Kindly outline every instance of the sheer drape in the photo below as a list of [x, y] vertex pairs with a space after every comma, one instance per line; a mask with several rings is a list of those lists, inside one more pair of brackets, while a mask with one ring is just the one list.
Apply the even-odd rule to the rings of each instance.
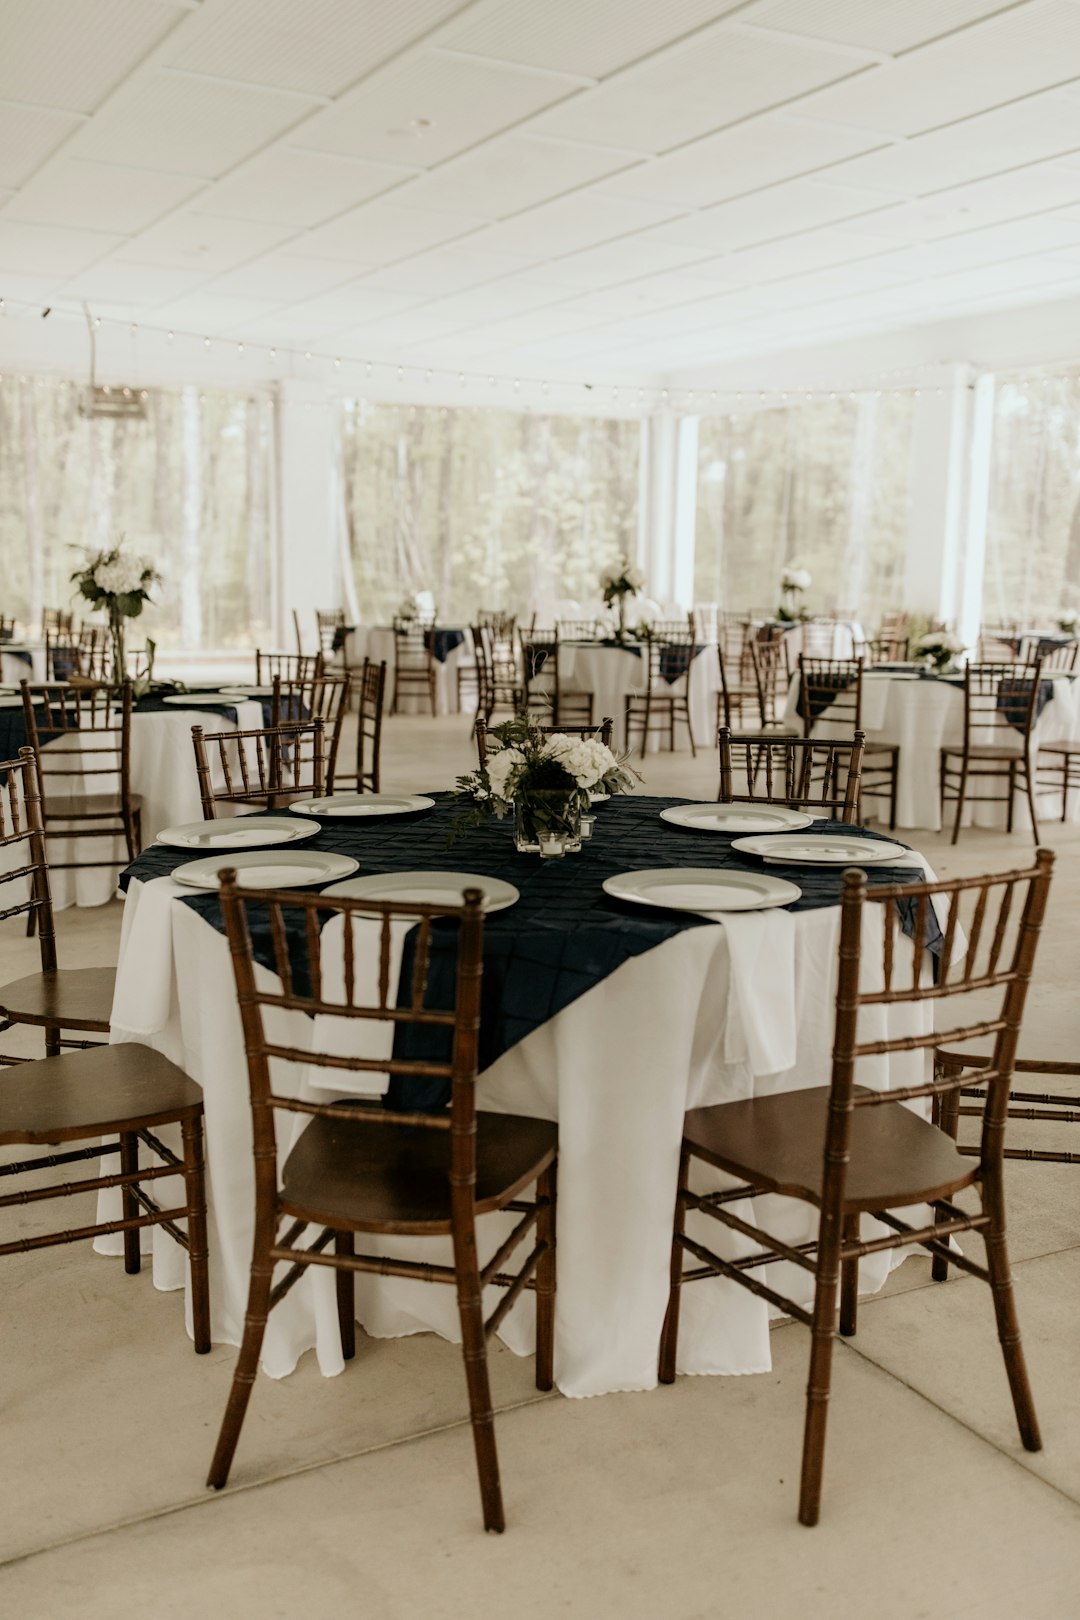
[[100, 547], [124, 535], [130, 547], [152, 559], [165, 581], [139, 625], [164, 648], [204, 649], [251, 645], [271, 624], [273, 538], [272, 415], [264, 401], [194, 389], [147, 391], [145, 419], [87, 419], [79, 414], [80, 389], [52, 379], [5, 378], [0, 383], [0, 558], [4, 582], [0, 610], [30, 626], [39, 623], [43, 605], [66, 607], [73, 601], [70, 577], [85, 547]]
[[700, 422], [694, 595], [697, 601], [715, 600], [731, 610], [775, 608], [783, 567], [797, 563], [814, 577], [805, 605], [811, 611], [853, 607], [868, 626], [901, 601], [908, 522], [908, 488], [914, 403], [910, 393], [899, 397], [868, 393], [722, 417], [703, 417]]
[[384, 620], [408, 590], [431, 589], [444, 619], [467, 619], [479, 605], [542, 611], [557, 598], [596, 599], [600, 574], [623, 554], [633, 555], [636, 545], [640, 429], [637, 421], [537, 416], [507, 412], [345, 402], [341, 418], [343, 474], [353, 566], [362, 618]]
[[1033, 382], [1001, 382], [995, 399], [983, 597], [983, 619], [989, 622], [1016, 620], [1027, 626], [1053, 622], [1059, 617], [1074, 618], [1080, 608], [1080, 378], [1060, 377]]

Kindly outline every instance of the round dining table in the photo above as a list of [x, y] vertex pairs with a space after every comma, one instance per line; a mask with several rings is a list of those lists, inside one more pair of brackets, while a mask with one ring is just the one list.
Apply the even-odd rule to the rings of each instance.
[[[595, 725], [609, 715], [614, 722], [613, 743], [618, 752], [627, 746], [625, 715], [627, 696], [644, 694], [648, 678], [648, 652], [646, 643], [621, 645], [614, 641], [559, 641], [559, 682], [563, 690], [592, 694], [592, 712]], [[715, 747], [717, 726], [717, 694], [721, 689], [719, 665], [715, 643], [703, 643], [697, 648], [689, 667], [686, 689], [695, 747]], [[676, 748], [690, 748], [685, 725], [675, 725]], [[648, 746], [651, 751], [659, 750], [661, 733], [657, 730], [649, 736]], [[662, 697], [670, 690], [662, 680], [656, 690]]]
[[[467, 626], [439, 626], [435, 630], [434, 654], [436, 713], [440, 715], [459, 713], [461, 706], [459, 699], [459, 670], [475, 668], [475, 654], [471, 629]], [[396, 660], [396, 642], [392, 626], [363, 624], [347, 629], [340, 652], [345, 668], [358, 668], [366, 658], [376, 663], [385, 662], [387, 666], [386, 704], [388, 712], [393, 697]], [[430, 705], [423, 695], [415, 692], [401, 695], [398, 713], [406, 714], [430, 713]]]
[[[325, 822], [304, 849], [353, 854], [365, 875], [420, 869], [500, 877], [518, 889], [517, 902], [485, 919], [478, 1106], [558, 1121], [560, 1138], [555, 1380], [566, 1395], [653, 1388], [665, 1305], [682, 1121], [687, 1107], [829, 1082], [839, 923], [840, 868], [790, 871], [802, 891], [793, 906], [721, 917], [613, 900], [602, 886], [606, 877], [655, 867], [761, 869], [723, 834], [668, 824], [660, 813], [684, 801], [633, 796], [599, 805], [594, 834], [579, 853], [548, 861], [515, 850], [511, 823], [492, 820], [449, 844], [460, 805], [441, 794], [429, 809], [398, 819]], [[155, 845], [129, 868], [111, 1040], [140, 1040], [180, 1063], [202, 1088], [205, 1105], [214, 1340], [237, 1344], [242, 1332], [254, 1215], [250, 1106], [242, 1032], [218, 896], [186, 887], [174, 875], [185, 853]], [[680, 1341], [681, 1367], [698, 1373], [746, 1373], [770, 1368], [768, 1307], [721, 1279], [689, 1291]], [[270, 1316], [262, 1368], [283, 1377], [312, 1346], [325, 1375], [343, 1368], [332, 1279], [314, 1267]], [[428, 1330], [459, 1338], [453, 1290], [432, 1288], [409, 1278], [359, 1277], [356, 1311], [367, 1332], [380, 1338]], [[274, 1075], [277, 1089], [322, 1100], [382, 1092], [382, 1076], [281, 1064]], [[888, 1089], [923, 1077], [924, 1052], [864, 1059], [858, 1079]], [[877, 1034], [926, 1032], [933, 1003], [871, 1010]], [[499, 1329], [513, 1350], [528, 1354], [534, 1337], [533, 1298], [524, 1295]], [[185, 1261], [177, 1246], [148, 1239], [158, 1287], [185, 1287]], [[378, 972], [377, 923], [356, 923], [356, 975]], [[310, 1052], [317, 1021], [290, 1011], [275, 1038]], [[431, 1260], [445, 1258], [448, 1239], [393, 1240], [395, 1252]], [[513, 1217], [482, 1216], [477, 1230], [485, 1259], [497, 1249]], [[899, 869], [873, 863], [878, 839], [860, 832], [870, 884], [896, 882]], [[790, 1242], [805, 1241], [813, 1223], [805, 1208], [784, 1201]], [[880, 1287], [891, 1261], [875, 1254], [862, 1265], [863, 1288]], [[867, 959], [881, 958], [880, 907], [870, 906], [867, 920]], [[453, 930], [433, 946], [452, 982]], [[257, 975], [273, 987], [272, 960], [257, 947]], [[929, 869], [913, 851], [907, 876], [920, 881]], [[321, 952], [325, 973], [332, 953], [327, 927]], [[704, 1187], [722, 1184], [716, 1172], [702, 1171]], [[104, 1237], [98, 1247], [118, 1254], [118, 1240]], [[117, 1195], [106, 1191], [100, 1208], [111, 1211]]]

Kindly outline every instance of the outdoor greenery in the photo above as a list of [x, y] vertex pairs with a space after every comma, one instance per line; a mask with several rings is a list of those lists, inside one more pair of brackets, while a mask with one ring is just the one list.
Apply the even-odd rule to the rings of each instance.
[[1025, 625], [1054, 622], [1059, 616], [1074, 616], [1080, 604], [1080, 377], [1057, 377], [1038, 382], [1005, 382], [996, 392], [982, 614], [988, 623], [1014, 619]]

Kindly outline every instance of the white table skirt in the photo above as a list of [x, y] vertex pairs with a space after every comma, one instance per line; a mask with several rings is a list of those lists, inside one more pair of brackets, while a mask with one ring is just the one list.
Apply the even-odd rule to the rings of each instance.
[[43, 682], [46, 678], [45, 651], [44, 644], [26, 643], [16, 645], [22, 649], [23, 656], [3, 650], [4, 643], [0, 643], [0, 684], [17, 687], [25, 680]]
[[[625, 707], [627, 695], [645, 693], [649, 663], [645, 647], [638, 654], [618, 647], [569, 642], [559, 643], [559, 683], [568, 690], [590, 692], [593, 696], [593, 719], [598, 724], [607, 715], [614, 720], [613, 740], [618, 751], [626, 747]], [[690, 663], [688, 690], [690, 717], [696, 747], [716, 746], [717, 705], [716, 694], [720, 689], [719, 663], [714, 645], [705, 645]], [[689, 748], [685, 725], [675, 726], [676, 748]], [[661, 733], [657, 730], [650, 739], [650, 751], [659, 750]], [[667, 688], [666, 684], [657, 689], [661, 696]]]
[[[819, 656], [835, 659], [854, 657], [865, 638], [862, 626], [854, 621], [837, 621], [833, 624], [830, 650], [814, 653]], [[802, 623], [796, 623], [783, 633], [790, 667], [794, 669], [797, 665], [799, 655], [806, 651], [806, 626]], [[815, 639], [821, 632], [821, 625], [815, 627]]]
[[[793, 1018], [797, 1020], [797, 1063], [787, 1072], [754, 1077], [747, 1063], [724, 1059], [731, 982], [727, 936], [722, 926], [689, 929], [622, 967], [502, 1056], [477, 1082], [480, 1108], [558, 1120], [560, 1129], [556, 1378], [562, 1392], [576, 1396], [654, 1387], [659, 1337], [667, 1298], [671, 1231], [683, 1114], [692, 1105], [829, 1082], [839, 914], [835, 907], [796, 914]], [[132, 884], [127, 899], [111, 1040], [140, 1039], [180, 1064], [203, 1087], [206, 1116], [213, 1334], [215, 1342], [239, 1343], [245, 1306], [254, 1212], [250, 1111], [242, 1037], [225, 938], [176, 897], [171, 879]], [[748, 1373], [770, 1369], [769, 1311], [761, 1301], [723, 1279], [696, 1284], [684, 1297], [679, 1366], [691, 1373]], [[342, 1370], [332, 1276], [316, 1267], [271, 1315], [262, 1358], [265, 1372], [281, 1378], [312, 1345], [325, 1375]], [[381, 1338], [431, 1329], [456, 1342], [459, 1336], [453, 1292], [401, 1278], [358, 1277], [356, 1312], [366, 1331]], [[925, 1073], [923, 1053], [867, 1060], [858, 1080], [885, 1088], [911, 1083]], [[157, 1287], [184, 1287], [187, 1262], [170, 1239], [150, 1234]], [[904, 1033], [927, 1028], [932, 1003], [914, 1009], [872, 1009], [866, 1031]], [[775, 1208], [756, 1217], [777, 1220], [790, 1242], [801, 1242], [813, 1234], [813, 1212], [788, 1200], [768, 1200]], [[534, 1338], [533, 1299], [526, 1294], [509, 1315], [500, 1335], [518, 1353], [528, 1353]], [[385, 1241], [398, 1252], [440, 1260], [450, 1254], [447, 1240]], [[514, 1217], [487, 1216], [479, 1223], [483, 1259], [491, 1254]], [[863, 1261], [860, 1284], [869, 1291], [881, 1287], [892, 1261], [880, 1254]], [[300, 1014], [287, 1014], [276, 1038], [306, 1046], [312, 1025]], [[881, 975], [878, 908], [869, 907], [866, 959]], [[813, 1279], [772, 1270], [773, 1282], [807, 1298]], [[278, 1074], [279, 1089], [297, 1091], [306, 1081], [296, 1069]], [[120, 1201], [114, 1191], [101, 1194], [102, 1218], [111, 1218]], [[102, 1252], [121, 1252], [115, 1238], [97, 1240]]]
[[[131, 746], [131, 789], [142, 801], [142, 844], [150, 844], [164, 827], [203, 819], [191, 735], [192, 726], [200, 723], [206, 733], [237, 729], [255, 729], [264, 725], [262, 704], [254, 700], [237, 702], [237, 723], [223, 715], [196, 707], [132, 715]], [[50, 838], [48, 849], [53, 906], [57, 910], [104, 905], [115, 897], [117, 872], [129, 861], [123, 838], [66, 839]], [[63, 863], [74, 858], [115, 862], [115, 870], [105, 866], [58, 870]], [[49, 783], [50, 804], [57, 806], [64, 791], [58, 779]], [[98, 778], [94, 784], [96, 791], [109, 791], [110, 779]], [[67, 791], [79, 793], [81, 782], [73, 777]], [[45, 747], [51, 752], [62, 745], [62, 739]], [[119, 792], [118, 775], [112, 790]]]
[[[897, 827], [940, 830], [939, 771], [941, 747], [963, 747], [963, 688], [944, 680], [907, 679], [867, 670], [863, 678], [862, 722], [869, 742], [900, 746], [897, 809]], [[1058, 676], [1053, 679], [1053, 695], [1040, 716], [1034, 732], [1033, 757], [1041, 740], [1080, 739], [1080, 679]], [[980, 802], [980, 791], [997, 796], [1004, 792], [1001, 781], [974, 781], [969, 782], [969, 798], [962, 824], [1004, 829], [1008, 810], [1004, 802]], [[798, 732], [803, 723], [797, 712], [799, 680], [797, 673], [790, 684], [784, 714], [785, 725]], [[828, 709], [814, 723], [814, 737], [847, 736], [849, 727], [830, 720]], [[1017, 794], [1014, 809], [1014, 829], [1030, 829], [1030, 816], [1024, 796]], [[1061, 816], [1060, 795], [1039, 795], [1039, 815]], [[1075, 793], [1069, 819], [1080, 820], [1080, 793]]]
[[[396, 664], [394, 632], [390, 627], [360, 625], [349, 631], [345, 645], [345, 661], [349, 667], [362, 665], [365, 657], [377, 663], [385, 661], [387, 669], [386, 710], [388, 714], [393, 698], [394, 675]], [[436, 687], [436, 710], [439, 716], [459, 712], [458, 689], [458, 670], [476, 665], [471, 630], [465, 628], [465, 640], [452, 649], [443, 662], [435, 661]], [[398, 712], [406, 714], [429, 713], [430, 707], [425, 698], [417, 695], [403, 696]]]

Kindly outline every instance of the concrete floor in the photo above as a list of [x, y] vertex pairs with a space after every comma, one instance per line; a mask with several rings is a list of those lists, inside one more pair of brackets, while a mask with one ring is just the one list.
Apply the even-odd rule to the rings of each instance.
[[[136, 1614], [179, 1617], [429, 1620], [503, 1611], [519, 1620], [554, 1614], [627, 1620], [852, 1616], [852, 1620], [1068, 1620], [1080, 1611], [1080, 1171], [1019, 1162], [1009, 1167], [1012, 1244], [1020, 1311], [1046, 1450], [1027, 1455], [1016, 1436], [986, 1288], [968, 1277], [933, 1286], [927, 1261], [909, 1259], [881, 1295], [863, 1303], [858, 1336], [837, 1349], [822, 1525], [807, 1531], [795, 1519], [808, 1336], [798, 1325], [773, 1330], [774, 1372], [744, 1379], [682, 1378], [673, 1388], [576, 1402], [534, 1391], [530, 1365], [497, 1346], [492, 1355], [508, 1533], [486, 1538], [480, 1525], [460, 1354], [432, 1336], [363, 1343], [342, 1377], [322, 1379], [310, 1354], [287, 1381], [258, 1380], [230, 1490], [214, 1497], [202, 1487], [236, 1352], [225, 1345], [197, 1359], [183, 1330], [182, 1300], [79, 1246], [5, 1259], [1, 1340], [3, 1439], [0, 1467], [0, 1614], [32, 1620]], [[1048, 1057], [1075, 1058], [1080, 828], [1045, 827], [1060, 858], [1022, 1047]], [[470, 761], [464, 721], [393, 720], [383, 752], [386, 788], [445, 787]], [[1007, 867], [1030, 853], [1027, 839], [973, 831], [954, 850], [937, 834], [908, 834], [942, 875]], [[68, 965], [115, 959], [121, 907], [59, 915], [61, 959]], [[647, 760], [646, 791], [715, 795], [716, 752]], [[9, 923], [0, 930], [0, 983], [34, 967], [36, 952]], [[50, 1224], [40, 1205], [5, 1220], [4, 1237]]]

